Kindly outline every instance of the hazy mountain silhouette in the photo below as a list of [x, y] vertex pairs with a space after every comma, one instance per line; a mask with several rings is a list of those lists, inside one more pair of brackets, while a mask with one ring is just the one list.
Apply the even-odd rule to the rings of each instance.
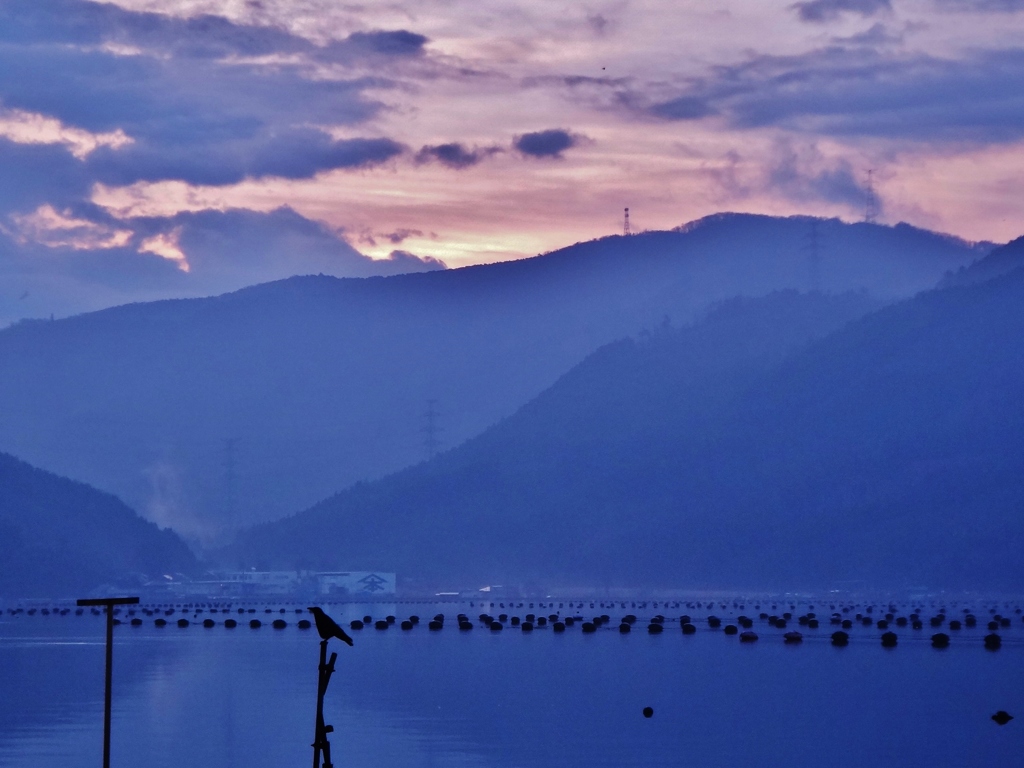
[[940, 283], [940, 287], [949, 287], [955, 285], [965, 285], [984, 281], [1010, 272], [1024, 266], [1024, 236], [994, 250], [986, 256], [973, 263], [945, 276]]
[[[605, 238], [522, 261], [438, 272], [365, 279], [298, 277], [213, 298], [130, 305], [62, 320], [23, 322], [0, 333], [0, 397], [6, 408], [0, 423], [0, 447], [41, 466], [116, 493], [148, 518], [190, 534], [209, 534], [228, 526], [272, 519], [304, 507], [361, 479], [372, 479], [424, 459], [422, 421], [429, 400], [436, 399], [443, 446], [454, 446], [512, 413], [599, 346], [665, 321], [687, 322], [712, 303], [739, 295], [759, 296], [784, 288], [864, 289], [890, 300], [930, 287], [946, 273], [974, 260], [988, 249], [903, 225], [888, 227], [821, 220], [728, 214], [705, 218], [678, 231]], [[812, 255], [812, 229], [819, 248]]]
[[136, 584], [143, 573], [155, 578], [165, 573], [192, 571], [197, 566], [193, 555], [177, 535], [142, 519], [117, 498], [80, 483], [37, 469], [7, 454], [0, 455], [0, 596], [16, 597], [39, 596], [84, 596], [98, 585], [119, 583]]
[[1024, 444], [1024, 268], [982, 283], [934, 290], [872, 313], [794, 351], [799, 329], [832, 330], [857, 309], [852, 298], [785, 294], [726, 303], [697, 326], [606, 346], [509, 419], [447, 454], [374, 484], [361, 484], [287, 520], [254, 528], [225, 556], [242, 563], [388, 568], [435, 583], [502, 583], [528, 580], [647, 585], [821, 588], [851, 581], [874, 586], [917, 585], [1019, 589], [1024, 586], [1021, 458]]

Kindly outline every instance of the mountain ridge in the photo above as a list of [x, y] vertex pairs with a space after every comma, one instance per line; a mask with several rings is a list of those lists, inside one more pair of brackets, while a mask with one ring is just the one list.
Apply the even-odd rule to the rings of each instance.
[[813, 282], [806, 249], [809, 229], [816, 226], [821, 245], [819, 282], [828, 290], [869, 289], [889, 300], [931, 286], [948, 271], [976, 259], [985, 248], [915, 229], [802, 218], [782, 219], [735, 214], [703, 220], [686, 231], [608, 237], [531, 259], [452, 270], [360, 279], [297, 277], [216, 297], [130, 305], [63, 320], [24, 323], [0, 332], [0, 396], [10, 407], [0, 426], [0, 447], [34, 463], [116, 493], [149, 519], [204, 540], [239, 526], [288, 514], [362, 479], [379, 477], [422, 459], [421, 422], [429, 400], [437, 400], [447, 446], [457, 444], [517, 409], [602, 344], [661, 324], [666, 317], [685, 322], [715, 301], [787, 288], [808, 289]]

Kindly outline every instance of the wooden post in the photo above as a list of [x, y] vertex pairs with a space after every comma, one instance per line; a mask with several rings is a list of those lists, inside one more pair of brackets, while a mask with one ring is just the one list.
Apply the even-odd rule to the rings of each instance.
[[106, 616], [106, 650], [105, 673], [104, 724], [103, 747], [103, 768], [110, 768], [110, 746], [112, 691], [113, 631], [113, 606], [118, 605], [139, 604], [139, 597], [122, 597], [120, 598], [81, 599], [76, 601], [78, 606], [105, 606]]
[[323, 717], [323, 702], [330, 678], [334, 671], [337, 653], [333, 651], [328, 662], [326, 655], [328, 640], [323, 640], [320, 644], [320, 660], [318, 668], [318, 688], [315, 733], [313, 764], [313, 768], [321, 768], [321, 754], [323, 758], [322, 768], [332, 768], [329, 742], [326, 734], [333, 732], [333, 726], [325, 725]]

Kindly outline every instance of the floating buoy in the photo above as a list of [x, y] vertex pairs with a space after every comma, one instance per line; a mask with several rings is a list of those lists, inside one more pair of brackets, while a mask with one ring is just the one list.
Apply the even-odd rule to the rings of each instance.
[[250, 629], [259, 629], [262, 625], [261, 621], [257, 619], [252, 619], [249, 623]]
[[403, 620], [400, 625], [401, 630], [409, 630], [413, 629], [413, 623], [409, 620]]
[[707, 621], [709, 627], [714, 628], [719, 628], [721, 625], [721, 619], [715, 616], [708, 616]]
[[431, 620], [428, 624], [428, 629], [432, 631], [438, 631], [443, 629], [443, 622], [436, 620]]
[[750, 643], [758, 641], [758, 636], [755, 632], [747, 630], [739, 634], [739, 641], [742, 643]]
[[132, 627], [137, 627], [142, 625], [142, 620], [139, 618], [133, 618], [130, 623]]
[[582, 625], [582, 632], [585, 634], [590, 633], [594, 633], [596, 630], [596, 626], [591, 622], [584, 622]]
[[684, 635], [690, 635], [695, 634], [697, 630], [694, 624], [686, 622], [681, 625], [681, 630]]
[[642, 711], [643, 716], [646, 718], [651, 718], [654, 712], [652, 707], [646, 706]]
[[937, 633], [932, 636], [931, 641], [932, 646], [936, 648], [945, 648], [949, 646], [950, 639], [949, 636], [944, 633]]
[[301, 619], [297, 624], [298, 628], [301, 630], [307, 630], [311, 628], [311, 622], [305, 619]]
[[736, 625], [729, 624], [724, 627], [724, 633], [727, 635], [736, 635], [739, 631]]
[[[237, 621], [233, 619], [227, 619], [224, 623], [225, 628], [232, 629], [237, 626]], [[309, 622], [306, 622], [308, 627]]]
[[380, 630], [387, 630], [390, 625], [388, 621], [384, 620], [377, 620], [374, 625], [375, 629]]
[[358, 619], [350, 621], [350, 628], [353, 630], [361, 630], [364, 626], [364, 622]]
[[213, 619], [208, 618], [203, 621], [203, 624], [204, 628], [211, 628], [215, 626], [215, 623]]
[[998, 650], [1001, 646], [1001, 637], [995, 633], [991, 633], [984, 638], [984, 648], [991, 650]]
[[279, 630], [287, 628], [287, 622], [282, 619], [277, 619], [272, 622], [272, 627]]
[[[503, 628], [503, 623], [495, 621], [490, 624], [491, 631], [501, 631]], [[433, 625], [433, 621], [431, 624]]]
[[887, 631], [881, 635], [881, 643], [883, 647], [890, 648], [896, 647], [898, 642], [898, 637], [895, 632]]
[[802, 634], [798, 631], [790, 631], [783, 635], [784, 639], [784, 643], [789, 644], [798, 644], [802, 642], [803, 638]]
[[177, 621], [177, 626], [180, 628], [187, 628], [191, 623], [186, 619], [182, 618]]
[[552, 625], [553, 632], [560, 633], [565, 632], [566, 626], [563, 622], [559, 621], [555, 621]]
[[619, 625], [619, 630], [620, 634], [626, 634], [630, 633], [631, 629], [631, 625], [624, 621]]
[[658, 634], [662, 633], [664, 628], [661, 623], [655, 623], [653, 622], [648, 626], [647, 630], [649, 634]]
[[532, 632], [534, 626], [532, 622], [528, 621], [524, 621], [521, 625], [522, 632]]
[[1005, 711], [1001, 710], [992, 715], [991, 719], [999, 725], [1001, 726], [1006, 724], [1012, 720], [1014, 717]]
[[831, 643], [833, 646], [842, 647], [847, 646], [849, 642], [849, 635], [844, 631], [840, 630], [833, 633], [831, 637]]

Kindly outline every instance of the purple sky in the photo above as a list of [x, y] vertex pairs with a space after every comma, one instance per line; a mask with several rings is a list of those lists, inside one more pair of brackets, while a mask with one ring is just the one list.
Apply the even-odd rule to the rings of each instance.
[[621, 230], [622, 208], [630, 206], [634, 229], [662, 229], [722, 210], [862, 218], [867, 200], [867, 170], [872, 169], [881, 222], [905, 221], [971, 239], [1004, 241], [1024, 233], [1024, 0], [809, 0], [805, 2], [522, 2], [450, 0], [347, 5], [331, 0], [121, 0], [117, 5], [61, 0], [4, 0], [0, 13], [0, 323], [24, 316], [60, 315], [132, 300], [213, 293], [297, 273], [379, 274], [522, 257]]

